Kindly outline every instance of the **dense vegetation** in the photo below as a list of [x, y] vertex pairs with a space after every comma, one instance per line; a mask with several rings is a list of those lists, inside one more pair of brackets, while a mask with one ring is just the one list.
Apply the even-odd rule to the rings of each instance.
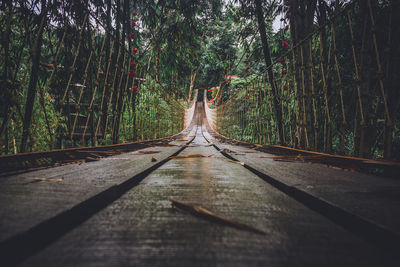
[[218, 108], [219, 120], [217, 126], [221, 132], [233, 138], [265, 144], [280, 144], [321, 151], [368, 157], [400, 158], [399, 111], [399, 63], [399, 18], [394, 15], [400, 11], [398, 1], [286, 0], [239, 0], [233, 1], [211, 0], [161, 0], [29, 1], [9, 1], [0, 3], [1, 58], [0, 65], [0, 95], [1, 153], [12, 153], [78, 146], [116, 143], [168, 136], [181, 130], [184, 108], [189, 105], [194, 88], [216, 88], [208, 94], [212, 104]]
[[[213, 92], [211, 102], [217, 106], [218, 119], [215, 126], [219, 132], [236, 139], [264, 144], [279, 144], [332, 153], [378, 158], [382, 157], [399, 159], [399, 106], [400, 98], [398, 89], [399, 81], [399, 48], [398, 19], [395, 15], [399, 10], [399, 3], [394, 1], [285, 1], [280, 5], [273, 5], [275, 1], [270, 1], [264, 15], [282, 13], [282, 28], [275, 35], [262, 24], [259, 1], [239, 1], [243, 12], [248, 11], [247, 15], [258, 20], [258, 31], [254, 45], [248, 46], [243, 53], [248, 64], [247, 69], [234, 73], [242, 77], [233, 81], [226, 80], [217, 92]], [[263, 33], [263, 29], [267, 29], [267, 34]]]

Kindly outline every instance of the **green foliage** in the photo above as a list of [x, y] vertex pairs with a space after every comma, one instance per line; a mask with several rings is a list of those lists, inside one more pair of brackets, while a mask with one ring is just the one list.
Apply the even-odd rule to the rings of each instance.
[[[85, 1], [46, 1], [46, 18], [42, 42], [38, 78], [30, 128], [28, 150], [36, 151], [73, 146], [104, 144], [156, 138], [177, 133], [182, 127], [183, 110], [189, 91], [191, 78], [195, 77], [194, 88], [216, 88], [210, 96], [220, 113], [219, 131], [236, 139], [267, 144], [277, 143], [277, 124], [271, 86], [266, 83], [264, 54], [255, 13], [255, 2], [251, 0], [224, 1], [218, 0], [197, 0], [191, 1], [173, 0], [127, 1], [95, 0], [88, 6]], [[346, 15], [329, 20], [347, 4], [339, 0], [330, 6], [324, 1], [318, 1], [316, 16], [311, 30], [323, 30], [324, 38], [317, 34], [312, 35], [311, 55], [314, 87], [315, 116], [309, 98], [305, 104], [310, 114], [309, 127], [314, 127], [312, 119], [316, 116], [317, 150], [330, 150], [335, 153], [354, 154], [358, 149], [360, 113], [357, 101], [357, 87], [351, 45], [355, 47], [357, 60], [365, 82], [363, 98], [369, 132], [368, 153], [374, 157], [382, 157], [384, 149], [385, 120], [384, 103], [380, 90], [372, 42], [368, 42], [369, 58], [361, 53], [363, 36], [358, 16], [360, 8], [349, 9], [356, 38], [352, 43]], [[33, 66], [32, 53], [41, 21], [42, 6], [36, 1], [7, 1], [0, 5], [1, 56], [0, 65], [0, 125], [6, 126], [1, 139], [1, 153], [10, 153], [20, 145], [30, 80]], [[271, 25], [278, 14], [285, 16], [290, 9], [277, 0], [261, 1], [272, 62], [285, 61], [271, 66], [275, 78], [277, 100], [283, 112], [283, 126], [287, 143], [295, 144], [298, 128], [301, 124], [302, 88], [300, 50], [294, 50], [295, 63], [289, 49], [294, 40], [293, 31], [281, 29], [275, 32]], [[393, 156], [398, 159], [400, 155], [398, 93], [392, 88], [397, 88], [396, 63], [391, 62], [390, 53], [398, 54], [397, 35], [386, 31], [376, 31], [384, 75], [384, 84], [393, 120]], [[397, 18], [391, 14], [392, 1], [376, 1], [376, 28], [385, 29]], [[88, 131], [85, 139], [70, 138], [75, 116], [88, 122]], [[331, 122], [332, 141], [330, 148], [323, 148], [326, 142], [327, 114], [324, 90], [326, 86]], [[333, 51], [332, 27], [320, 26], [324, 13], [328, 22], [334, 20], [337, 49]], [[342, 121], [340, 86], [342, 90], [347, 123], [341, 138]], [[310, 77], [304, 77], [306, 84], [305, 92], [310, 92]], [[342, 83], [337, 80], [336, 54]], [[82, 25], [88, 8], [91, 12], [87, 23]], [[295, 21], [283, 18], [284, 23], [292, 25]], [[305, 58], [304, 68], [306, 72], [309, 58]], [[283, 41], [289, 41], [289, 47], [282, 47]], [[138, 49], [137, 54], [127, 53], [134, 48]], [[137, 64], [128, 71], [129, 62]], [[135, 33], [135, 39], [128, 38], [129, 33]], [[325, 85], [322, 78], [322, 70], [326, 77]], [[134, 20], [138, 26], [128, 26]], [[226, 76], [239, 76], [232, 80]]]

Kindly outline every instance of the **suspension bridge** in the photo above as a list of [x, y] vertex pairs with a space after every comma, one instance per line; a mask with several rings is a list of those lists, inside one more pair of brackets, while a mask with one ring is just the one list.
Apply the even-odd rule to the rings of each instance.
[[[130, 5], [115, 15], [118, 26], [113, 25], [110, 13], [104, 24], [95, 8], [83, 5], [73, 14], [73, 6], [63, 6], [64, 14], [54, 14], [44, 7], [37, 15], [37, 31], [29, 52], [22, 49], [4, 56], [2, 85], [7, 86], [6, 116], [2, 116], [0, 168], [0, 262], [6, 266], [361, 266], [399, 266], [400, 238], [400, 164], [390, 159], [399, 121], [393, 92], [383, 73], [385, 59], [379, 51], [379, 31], [366, 32], [365, 27], [375, 28], [381, 25], [370, 1], [349, 3], [303, 39], [294, 44], [262, 72], [250, 75], [234, 89], [236, 76], [227, 75], [213, 91], [195, 87], [195, 74], [190, 72], [187, 93], [178, 89], [179, 78], [177, 72], [166, 78], [161, 76], [163, 49], [155, 48], [144, 51], [135, 47], [136, 23], [129, 22]], [[5, 5], [2, 18], [9, 22], [2, 31], [6, 33], [19, 5]], [[364, 26], [363, 41], [357, 42], [357, 22]], [[365, 20], [353, 21], [355, 16], [364, 6]], [[23, 38], [23, 32], [15, 31], [10, 37], [17, 39]], [[45, 28], [50, 13], [56, 19]], [[2, 51], [7, 52], [9, 48], [3, 38]], [[365, 51], [373, 51], [366, 63]], [[75, 26], [67, 20], [76, 15]], [[49, 51], [40, 51], [43, 45], [50, 46]], [[384, 158], [374, 157], [373, 153], [382, 154]], [[377, 138], [373, 145], [369, 134]], [[357, 140], [350, 147], [350, 138]], [[344, 74], [343, 68], [352, 70]]]

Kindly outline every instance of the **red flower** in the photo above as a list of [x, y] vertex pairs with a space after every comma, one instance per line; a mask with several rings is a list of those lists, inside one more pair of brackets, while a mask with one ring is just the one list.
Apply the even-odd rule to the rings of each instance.
[[289, 42], [285, 41], [282, 43], [282, 47], [288, 47], [288, 43]]
[[135, 38], [135, 34], [134, 33], [130, 33], [129, 37], [131, 38], [129, 39], [134, 39]]
[[134, 72], [130, 72], [130, 77], [135, 77], [136, 75], [136, 73]]
[[239, 91], [239, 89], [236, 89], [236, 93], [240, 92]]
[[250, 57], [247, 61], [248, 62], [250, 63], [251, 61]]
[[248, 65], [246, 68], [247, 70], [251, 68], [252, 67]]
[[288, 89], [284, 84], [282, 88], [283, 90], [287, 90]]
[[131, 64], [131, 66], [135, 67], [137, 64], [135, 61], [133, 61], [129, 64]]
[[138, 51], [138, 48], [133, 48], [132, 51], [135, 55]]
[[135, 86], [132, 86], [131, 90], [134, 92], [135, 92], [139, 89]]
[[54, 99], [54, 96], [50, 94], [49, 97], [53, 99]]
[[284, 29], [286, 32], [289, 28], [289, 25], [286, 25]]
[[132, 21], [131, 24], [132, 27], [135, 27], [136, 26], [136, 22], [134, 21]]
[[278, 62], [282, 64], [284, 64], [285, 63], [284, 59], [279, 59]]
[[250, 97], [248, 94], [246, 97], [246, 99], [247, 101]]
[[288, 72], [284, 69], [282, 69], [281, 73], [282, 75], [286, 75], [287, 73]]
[[156, 71], [155, 75], [159, 75], [158, 71], [157, 73]]
[[250, 76], [250, 73], [248, 71], [246, 74], [246, 77]]
[[132, 12], [133, 17], [134, 16], [137, 16], [137, 12]]

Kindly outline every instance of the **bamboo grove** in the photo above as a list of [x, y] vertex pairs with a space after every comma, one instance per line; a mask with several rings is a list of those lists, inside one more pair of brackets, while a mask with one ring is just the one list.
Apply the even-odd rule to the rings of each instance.
[[[186, 124], [185, 114], [196, 99], [196, 88], [208, 88], [209, 106], [214, 115], [213, 127], [219, 132], [231, 138], [264, 145], [281, 145], [336, 154], [400, 160], [399, 107], [400, 31], [400, 1], [388, 0], [193, 0], [80, 0], [76, 1], [48, 0], [7, 0], [0, 2], [0, 29], [1, 33], [0, 54], [0, 153], [5, 154], [120, 143], [170, 136], [182, 130]], [[275, 21], [280, 19], [280, 26], [276, 28]]]
[[[399, 21], [398, 17], [399, 7], [398, 1], [353, 1], [340, 5], [334, 6], [334, 12], [328, 12], [329, 5], [321, 1], [285, 1], [283, 22], [284, 29], [279, 33], [281, 46], [278, 52], [272, 55], [272, 62], [264, 71], [251, 73], [251, 62], [243, 78], [231, 80], [227, 79], [222, 83], [219, 91], [209, 95], [209, 106], [214, 109], [216, 120], [214, 126], [217, 131], [231, 138], [258, 144], [277, 144], [323, 152], [372, 158], [392, 158], [399, 159], [399, 113], [398, 108], [400, 100], [399, 91]], [[249, 63], [253, 52], [248, 48]]]
[[[182, 130], [185, 105], [181, 93], [170, 91], [158, 82], [157, 71], [161, 55], [161, 48], [143, 47], [137, 23], [138, 9], [136, 1], [81, 1], [3, 1], [0, 5], [2, 39], [1, 48], [1, 148], [2, 153], [14, 153], [90, 145], [100, 145], [158, 138], [175, 134]], [[147, 51], [151, 49], [151, 55], [144, 58]]]

